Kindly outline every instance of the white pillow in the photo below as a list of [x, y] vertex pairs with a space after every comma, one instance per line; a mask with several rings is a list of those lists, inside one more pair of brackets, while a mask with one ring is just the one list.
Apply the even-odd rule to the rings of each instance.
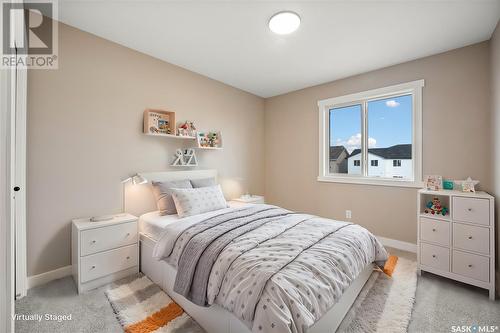
[[227, 203], [225, 199], [220, 185], [190, 189], [171, 189], [173, 198], [179, 218], [185, 217], [226, 208], [228, 207]]

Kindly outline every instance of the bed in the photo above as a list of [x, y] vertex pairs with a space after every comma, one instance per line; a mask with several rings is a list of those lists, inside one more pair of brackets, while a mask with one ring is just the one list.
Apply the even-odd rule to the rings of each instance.
[[[161, 216], [155, 211], [152, 197], [148, 193], [147, 184], [133, 198], [134, 212], [141, 213], [140, 223], [140, 261], [141, 271], [161, 287], [201, 325], [210, 333], [291, 332], [305, 332], [318, 333], [335, 332], [375, 267], [375, 260], [380, 266], [387, 257], [385, 250], [372, 234], [357, 225], [292, 212], [270, 205], [239, 205], [189, 218], [180, 219], [176, 216]], [[216, 170], [198, 170], [140, 174], [150, 181], [166, 181], [182, 179], [199, 179], [218, 176]], [[214, 239], [220, 243], [217, 251], [205, 250], [213, 247]], [[231, 232], [252, 226], [247, 231], [231, 236]], [[205, 227], [220, 224], [228, 229]], [[285, 250], [284, 240], [293, 239]], [[202, 269], [202, 262], [209, 263], [209, 269]], [[220, 234], [203, 232], [218, 229]], [[189, 236], [197, 228], [201, 230], [195, 235]], [[220, 242], [224, 237], [231, 241]], [[200, 260], [192, 261], [193, 255]], [[212, 257], [205, 254], [214, 252]]]

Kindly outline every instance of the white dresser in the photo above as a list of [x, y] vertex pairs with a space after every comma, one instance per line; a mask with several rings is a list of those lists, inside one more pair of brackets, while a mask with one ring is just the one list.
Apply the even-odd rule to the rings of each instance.
[[72, 221], [72, 266], [73, 276], [79, 293], [98, 287], [111, 282], [117, 279], [139, 272], [139, 259], [138, 230], [137, 217], [129, 214], [119, 214], [114, 216], [111, 220], [99, 222], [90, 222], [89, 218], [81, 219], [76, 219]]
[[[488, 289], [490, 299], [495, 299], [495, 237], [494, 214], [494, 198], [486, 192], [466, 193], [455, 190], [445, 190], [439, 191], [419, 190], [417, 207], [418, 217], [418, 272], [426, 271], [446, 277], [483, 288]], [[450, 210], [446, 216], [425, 213], [427, 203], [437, 196], [442, 205]]]

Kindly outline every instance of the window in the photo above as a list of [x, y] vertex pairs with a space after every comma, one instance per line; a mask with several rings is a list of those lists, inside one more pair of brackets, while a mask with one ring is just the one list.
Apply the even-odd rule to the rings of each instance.
[[421, 97], [424, 81], [420, 80], [389, 87], [323, 100], [318, 102], [320, 114], [320, 167], [318, 181], [325, 181], [359, 183], [404, 186], [419, 186], [421, 181]]

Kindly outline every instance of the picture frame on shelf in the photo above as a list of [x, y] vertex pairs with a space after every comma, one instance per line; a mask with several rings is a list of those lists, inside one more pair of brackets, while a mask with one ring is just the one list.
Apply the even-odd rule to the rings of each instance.
[[430, 190], [439, 191], [443, 189], [443, 181], [442, 176], [438, 175], [426, 175], [425, 178], [425, 186], [427, 190]]
[[162, 135], [167, 136], [176, 135], [175, 120], [175, 112], [155, 109], [145, 109], [143, 116], [143, 133], [150, 135]]

